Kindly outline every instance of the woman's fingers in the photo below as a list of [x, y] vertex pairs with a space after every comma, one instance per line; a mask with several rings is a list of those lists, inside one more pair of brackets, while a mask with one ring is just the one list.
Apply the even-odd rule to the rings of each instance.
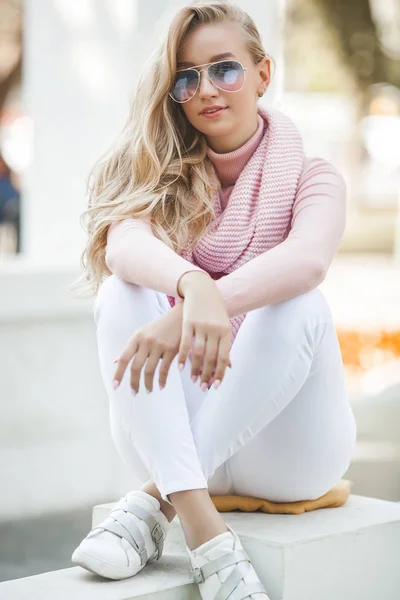
[[148, 357], [148, 346], [142, 343], [132, 362], [130, 370], [130, 385], [132, 389], [136, 394], [139, 390], [140, 376], [142, 368]]
[[182, 332], [179, 350], [178, 357], [178, 364], [185, 364], [191, 346], [193, 335], [193, 325], [188, 322], [184, 322], [182, 326]]
[[[170, 367], [177, 353], [176, 349], [157, 348], [149, 352], [151, 345], [143, 340], [139, 343], [137, 336], [132, 336], [122, 353], [113, 362], [118, 364], [114, 379], [117, 383], [114, 388], [118, 387], [123, 377], [127, 367], [133, 356], [135, 356], [130, 369], [131, 373], [130, 382], [131, 387], [137, 394], [139, 387], [141, 370], [146, 362], [144, 374], [146, 391], [152, 392], [154, 385], [154, 377], [158, 362], [162, 361], [159, 373], [159, 386], [161, 390], [165, 387]], [[195, 337], [192, 361], [192, 379], [197, 380], [201, 370], [201, 380], [200, 384], [209, 383], [215, 367], [214, 381], [222, 381], [227, 366], [232, 367], [229, 355], [231, 335], [224, 335], [218, 340], [218, 336], [213, 332], [208, 337], [200, 332]], [[193, 326], [188, 324], [184, 329], [186, 333], [182, 335], [179, 352], [178, 363], [185, 363], [193, 338]]]
[[192, 363], [191, 374], [193, 382], [196, 382], [200, 372], [206, 347], [206, 337], [204, 333], [200, 330], [195, 330], [195, 340], [193, 348], [192, 359]]
[[[145, 362], [146, 364], [144, 371], [145, 388], [149, 392], [153, 392], [155, 371], [160, 360], [162, 361], [159, 372], [159, 386], [161, 390], [165, 387], [170, 367], [177, 353], [176, 351], [170, 350], [162, 352], [154, 352], [149, 356], [147, 355], [144, 349], [142, 354], [139, 350], [137, 358], [132, 364], [131, 373], [131, 386], [137, 394], [139, 388], [140, 374]], [[127, 365], [131, 359], [126, 351], [112, 361], [119, 364], [114, 380], [121, 381]], [[132, 378], [132, 370], [134, 374]]]
[[[138, 342], [135, 336], [132, 336], [128, 343], [121, 354], [116, 360], [117, 362], [117, 369], [113, 378], [113, 382], [117, 382], [119, 386], [127, 367], [130, 361], [138, 349]], [[114, 390], [118, 386], [114, 383]]]
[[230, 333], [228, 337], [228, 335], [222, 337], [219, 342], [218, 355], [216, 369], [215, 371], [214, 384], [218, 381], [222, 382], [227, 367], [231, 365], [229, 354], [231, 343], [231, 338]]
[[169, 351], [171, 352], [165, 352], [162, 358], [162, 361], [159, 372], [159, 386], [161, 390], [165, 387], [169, 370], [172, 363], [176, 355], [176, 350], [175, 352]]
[[[225, 333], [225, 330], [219, 331], [209, 326], [205, 327], [198, 327], [184, 323], [178, 360], [178, 364], [185, 362], [194, 336], [194, 340], [191, 364], [191, 372], [192, 380], [196, 382], [201, 372], [201, 380], [200, 385], [208, 384], [212, 376], [218, 365], [219, 356], [221, 356], [219, 368], [215, 378], [222, 381], [226, 368], [232, 366], [229, 356], [231, 337], [231, 329]], [[220, 340], [224, 340], [220, 351]]]
[[204, 383], [206, 388], [208, 387], [209, 381], [213, 373], [218, 355], [219, 335], [210, 332], [207, 338], [205, 352], [201, 377], [201, 387]]
[[153, 352], [149, 355], [147, 359], [146, 364], [144, 371], [144, 378], [146, 391], [150, 393], [153, 391], [153, 384], [155, 371], [159, 361], [162, 357], [162, 352], [160, 349], [159, 351], [153, 350]]

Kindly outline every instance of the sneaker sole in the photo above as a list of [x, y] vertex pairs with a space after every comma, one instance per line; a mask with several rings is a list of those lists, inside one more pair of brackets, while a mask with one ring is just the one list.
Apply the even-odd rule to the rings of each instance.
[[71, 562], [97, 575], [99, 575], [108, 579], [117, 580], [125, 579], [134, 576], [144, 568], [150, 559], [133, 574], [132, 571], [129, 567], [117, 567], [112, 565], [82, 551], [77, 549], [74, 552], [71, 558]]

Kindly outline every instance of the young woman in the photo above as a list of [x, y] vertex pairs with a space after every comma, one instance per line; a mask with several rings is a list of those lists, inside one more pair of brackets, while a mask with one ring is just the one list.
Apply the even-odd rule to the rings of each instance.
[[110, 402], [111, 431], [117, 450], [144, 485], [122, 497], [108, 518], [89, 533], [71, 557], [73, 562], [112, 580], [133, 576], [150, 560], [161, 557], [165, 536], [176, 512], [184, 531], [193, 581], [198, 583], [202, 598], [268, 598], [235, 532], [222, 520], [209, 495], [237, 494], [284, 502], [319, 498], [339, 481], [349, 466], [356, 439], [355, 421], [346, 394], [341, 354], [329, 306], [318, 289], [336, 252], [345, 226], [345, 185], [342, 175], [325, 159], [304, 157], [302, 139], [294, 123], [282, 112], [257, 105], [270, 84], [270, 63], [253, 20], [239, 8], [223, 0], [200, 1], [180, 9], [172, 20], [164, 43], [157, 49], [140, 78], [132, 110], [118, 144], [93, 173], [88, 212], [90, 218], [85, 267], [86, 277], [97, 294], [94, 310], [101, 372]]

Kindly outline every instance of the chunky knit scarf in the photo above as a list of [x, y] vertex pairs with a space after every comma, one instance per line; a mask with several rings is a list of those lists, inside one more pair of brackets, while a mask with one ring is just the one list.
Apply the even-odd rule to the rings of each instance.
[[[217, 182], [213, 183], [215, 218], [209, 225], [206, 232], [196, 245], [193, 251], [185, 249], [180, 253], [182, 257], [203, 269], [215, 280], [235, 270], [260, 254], [267, 251], [284, 240], [290, 229], [292, 210], [299, 180], [303, 166], [304, 154], [302, 137], [296, 126], [290, 118], [279, 110], [259, 106], [258, 111], [264, 120], [264, 134], [260, 143], [238, 177], [232, 190], [226, 208], [222, 212]], [[232, 327], [232, 344], [246, 315], [245, 313], [230, 319]], [[171, 306], [175, 306], [175, 297], [168, 296]]]

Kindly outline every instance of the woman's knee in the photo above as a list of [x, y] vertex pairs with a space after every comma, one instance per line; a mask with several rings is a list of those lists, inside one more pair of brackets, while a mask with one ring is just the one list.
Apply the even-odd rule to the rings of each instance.
[[101, 285], [96, 298], [93, 309], [94, 319], [97, 326], [101, 318], [112, 318], [113, 322], [121, 321], [126, 327], [127, 321], [136, 320], [148, 320], [152, 317], [155, 318], [159, 304], [156, 291], [126, 281], [113, 274], [106, 279]]
[[314, 333], [317, 329], [322, 330], [327, 322], [332, 322], [332, 315], [328, 304], [324, 296], [320, 290], [316, 288], [303, 294], [294, 297], [275, 304], [268, 305], [249, 313], [248, 318], [248, 326], [253, 326], [256, 336], [260, 336], [260, 343], [262, 343], [266, 336], [279, 340], [287, 339], [292, 340], [299, 339], [299, 336], [305, 334], [310, 338], [310, 342], [320, 337]]
[[330, 320], [331, 316], [329, 306], [324, 295], [318, 288], [314, 288], [314, 289], [271, 306], [272, 310], [277, 318], [281, 317], [282, 319], [292, 315], [300, 318], [308, 318], [311, 316], [317, 318], [317, 319]]
[[276, 304], [265, 307], [271, 318], [274, 322], [281, 322], [289, 325], [298, 322], [313, 322], [315, 323], [331, 321], [332, 318], [329, 306], [323, 293], [317, 288], [288, 299]]

